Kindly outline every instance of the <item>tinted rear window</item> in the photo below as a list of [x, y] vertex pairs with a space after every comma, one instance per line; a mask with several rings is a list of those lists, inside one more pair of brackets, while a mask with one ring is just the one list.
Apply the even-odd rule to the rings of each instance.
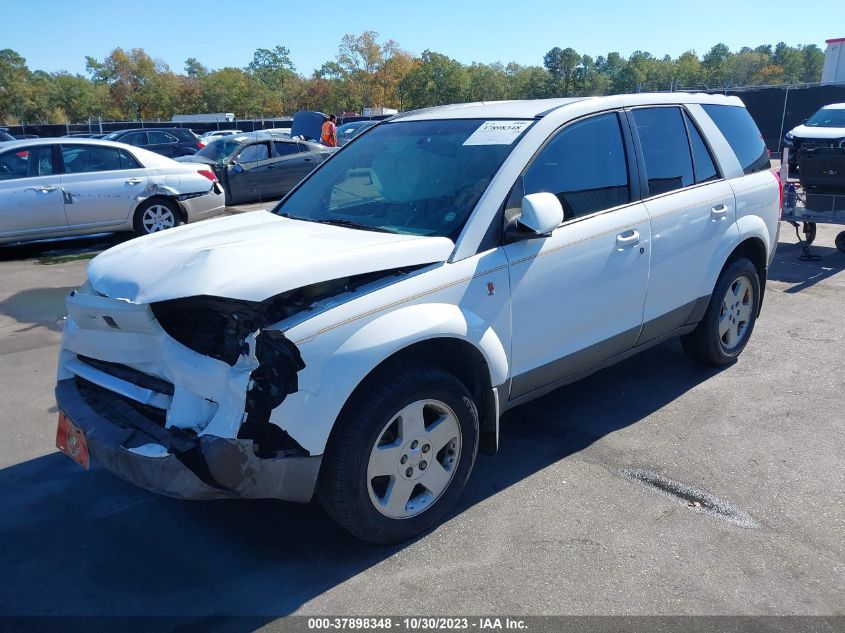
[[707, 104], [702, 104], [703, 108], [723, 134], [736, 155], [745, 174], [753, 173], [764, 170], [770, 169], [770, 160], [762, 137], [756, 125], [747, 110], [743, 107]]
[[632, 111], [641, 145], [649, 187], [649, 195], [653, 196], [665, 193], [692, 185], [694, 181], [693, 168], [687, 134], [681, 112], [677, 107], [660, 107], [656, 108], [639, 108]]

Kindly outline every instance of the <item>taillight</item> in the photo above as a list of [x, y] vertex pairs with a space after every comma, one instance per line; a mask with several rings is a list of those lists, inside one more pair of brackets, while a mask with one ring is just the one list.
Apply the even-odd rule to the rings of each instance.
[[201, 169], [197, 173], [205, 177], [213, 182], [217, 182], [217, 177], [214, 172], [206, 169]]
[[782, 217], [784, 190], [783, 184], [780, 173], [776, 171], [772, 170], [772, 172], [775, 176], [778, 183], [779, 189], [779, 219]]
[[205, 143], [203, 141], [199, 140], [198, 140], [196, 144], [197, 148], [202, 149], [205, 147]]

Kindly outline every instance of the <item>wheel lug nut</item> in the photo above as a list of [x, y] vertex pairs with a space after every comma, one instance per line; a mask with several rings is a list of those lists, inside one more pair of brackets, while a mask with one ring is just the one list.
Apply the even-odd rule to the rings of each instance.
[[413, 468], [410, 468], [410, 467], [406, 469], [405, 473], [407, 477], [411, 477], [413, 474]]
[[422, 446], [422, 452], [425, 453], [429, 452], [431, 447], [430, 446], [429, 444], [426, 444]]
[[419, 465], [420, 470], [425, 470], [427, 467], [427, 462], [425, 461], [421, 461]]
[[400, 460], [401, 465], [402, 464], [404, 464], [408, 461], [408, 457], [407, 455], [403, 455]]
[[415, 440], [411, 442], [410, 447], [411, 449], [415, 449], [418, 445], [418, 441], [416, 440]]

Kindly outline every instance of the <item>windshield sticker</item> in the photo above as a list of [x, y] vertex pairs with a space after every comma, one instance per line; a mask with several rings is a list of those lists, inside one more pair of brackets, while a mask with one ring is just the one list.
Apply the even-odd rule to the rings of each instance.
[[486, 121], [464, 141], [463, 145], [509, 145], [534, 121], [528, 120], [523, 120], [503, 121], [498, 120], [494, 121]]

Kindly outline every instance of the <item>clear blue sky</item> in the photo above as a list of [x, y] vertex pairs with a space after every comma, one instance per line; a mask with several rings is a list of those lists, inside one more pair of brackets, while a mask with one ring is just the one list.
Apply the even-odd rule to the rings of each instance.
[[[263, 0], [0, 0], [3, 27], [0, 48], [12, 48], [25, 57], [32, 70], [84, 72], [86, 54], [102, 59], [115, 47], [140, 47], [181, 73], [186, 58], [194, 56], [208, 67], [246, 66], [257, 47], [287, 46], [298, 71], [306, 75], [335, 56], [342, 35], [375, 29], [383, 40], [391, 38], [416, 55], [428, 48], [465, 62], [515, 61], [522, 64], [542, 64], [543, 55], [554, 46], [571, 47], [595, 57], [615, 50], [627, 56], [636, 49], [675, 56], [691, 48], [701, 55], [717, 42], [725, 42], [732, 50], [764, 43], [816, 44], [824, 50], [826, 38], [845, 37], [845, 2], [841, 0], [814, 0], [807, 4], [777, 0], [710, 0], [706, 2], [642, 0], [585, 0], [487, 1], [443, 0], [364, 0], [359, 2]], [[810, 7], [817, 20], [800, 17]]]

